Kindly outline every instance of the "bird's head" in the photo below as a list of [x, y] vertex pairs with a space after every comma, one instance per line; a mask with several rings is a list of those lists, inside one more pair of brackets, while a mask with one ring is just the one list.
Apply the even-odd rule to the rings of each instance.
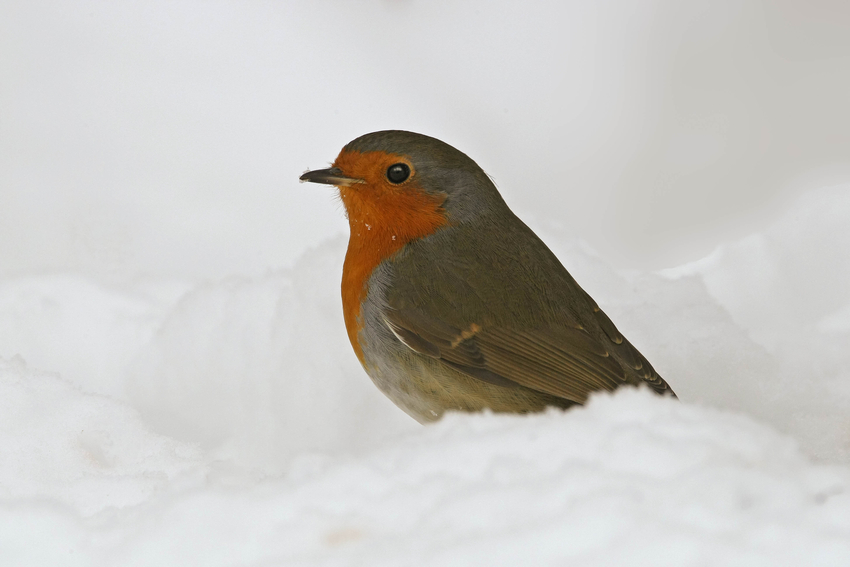
[[305, 172], [300, 179], [304, 181], [337, 185], [352, 228], [352, 234], [366, 223], [371, 227], [380, 225], [396, 234], [416, 237], [426, 230], [435, 230], [440, 226], [461, 224], [481, 217], [489, 212], [504, 208], [505, 204], [491, 180], [471, 158], [449, 145], [432, 137], [405, 131], [381, 131], [364, 135], [348, 143], [342, 150], [330, 168]]

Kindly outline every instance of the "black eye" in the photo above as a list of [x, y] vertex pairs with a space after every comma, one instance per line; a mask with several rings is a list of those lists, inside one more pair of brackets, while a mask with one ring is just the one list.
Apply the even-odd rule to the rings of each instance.
[[410, 167], [404, 163], [397, 163], [389, 167], [386, 174], [387, 178], [391, 183], [398, 184], [403, 183], [410, 175]]

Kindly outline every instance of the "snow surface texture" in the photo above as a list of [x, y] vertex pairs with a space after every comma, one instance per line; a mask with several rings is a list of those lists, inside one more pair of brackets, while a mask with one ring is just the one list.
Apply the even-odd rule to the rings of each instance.
[[575, 276], [679, 393], [680, 403], [635, 390], [597, 396], [584, 408], [532, 416], [452, 415], [432, 426], [420, 427], [380, 395], [360, 369], [345, 336], [337, 292], [345, 239], [332, 240], [308, 252], [292, 270], [194, 285], [150, 280], [109, 287], [78, 276], [33, 276], [0, 283], [0, 565], [498, 565], [850, 565], [850, 424], [846, 415], [850, 392], [845, 360], [850, 341], [850, 224], [850, 185], [812, 192], [792, 205], [787, 215], [766, 231], [722, 247], [704, 260], [661, 273], [616, 273], [582, 244], [547, 230], [539, 231]]

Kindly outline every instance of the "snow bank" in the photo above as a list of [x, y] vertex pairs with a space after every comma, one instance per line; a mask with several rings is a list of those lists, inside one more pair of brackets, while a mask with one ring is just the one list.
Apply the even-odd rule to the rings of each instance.
[[16, 502], [25, 499], [64, 504], [83, 515], [90, 515], [111, 508], [120, 508], [146, 501], [153, 494], [175, 484], [181, 475], [199, 466], [202, 454], [197, 446], [154, 434], [144, 425], [136, 411], [124, 404], [103, 396], [86, 394], [57, 375], [29, 369], [21, 356], [8, 360], [0, 358], [0, 494], [1, 500]]
[[814, 355], [820, 354], [821, 348], [841, 336], [844, 346], [850, 346], [850, 220], [850, 183], [810, 192], [797, 199], [780, 218], [763, 232], [754, 234], [737, 242], [722, 245], [706, 258], [665, 272], [670, 278], [692, 273], [701, 276], [711, 294], [754, 339], [775, 354], [787, 349], [799, 354], [804, 349], [816, 348]]
[[[706, 260], [661, 274], [617, 273], [585, 246], [553, 231], [543, 235], [570, 270], [680, 394], [680, 403], [632, 390], [594, 398], [586, 408], [532, 416], [452, 415], [432, 426], [421, 428], [382, 396], [359, 367], [345, 336], [337, 290], [345, 242], [339, 238], [312, 249], [293, 269], [196, 285], [144, 282], [106, 285], [71, 276], [44, 276], [0, 282], [0, 561], [4, 565], [458, 564], [693, 565], [850, 565], [850, 424], [846, 415], [850, 391], [844, 359], [848, 344], [846, 249], [848, 204], [845, 190], [825, 189], [797, 202], [789, 215], [763, 233], [725, 247]], [[61, 374], [33, 370], [43, 365]]]
[[[746, 336], [723, 337], [725, 345], [716, 349], [710, 340], [705, 350], [716, 364], [693, 367], [702, 383], [696, 397], [726, 407], [738, 407], [767, 420], [783, 431], [791, 432], [803, 442], [807, 451], [824, 459], [850, 462], [850, 380], [845, 359], [850, 345], [850, 183], [813, 191], [794, 201], [783, 216], [763, 232], [723, 246], [704, 259], [663, 273], [677, 285], [694, 277], [704, 284], [712, 300], [719, 304]], [[732, 367], [721, 366], [724, 374], [730, 370], [741, 393], [716, 388], [717, 378], [709, 368], [732, 356]], [[680, 336], [693, 340], [700, 336], [700, 329], [690, 328]], [[678, 342], [671, 340], [665, 344], [672, 347]], [[680, 359], [682, 372], [687, 361]]]
[[353, 354], [344, 326], [340, 304], [339, 281], [346, 241], [338, 239], [309, 251], [294, 269], [257, 278], [233, 278], [197, 287], [179, 301], [152, 341], [144, 348], [126, 374], [130, 399], [158, 430], [175, 437], [198, 442], [222, 457], [252, 468], [277, 471], [297, 452], [351, 450], [365, 447], [391, 433], [416, 430], [419, 426], [399, 410], [372, 385]]
[[236, 489], [211, 482], [134, 508], [125, 508], [104, 519], [80, 520], [67, 510], [33, 505], [0, 507], [6, 534], [5, 557], [12, 557], [10, 548], [26, 559], [34, 551], [57, 563], [73, 556], [82, 565], [180, 565], [285, 564], [312, 565], [357, 564], [382, 565], [556, 564], [587, 565], [846, 565], [850, 560], [850, 476], [847, 469], [810, 464], [791, 440], [743, 416], [660, 399], [643, 391], [627, 390], [615, 396], [598, 396], [584, 409], [533, 416], [455, 415], [356, 458], [304, 456], [296, 459], [283, 476]]
[[77, 275], [34, 276], [0, 281], [0, 356], [10, 357], [19, 353], [36, 368], [60, 369], [63, 377], [91, 392], [120, 397], [124, 396], [124, 382], [119, 378], [142, 345], [150, 341], [178, 298], [193, 287], [190, 283], [177, 281], [137, 281], [120, 285], [105, 285]]

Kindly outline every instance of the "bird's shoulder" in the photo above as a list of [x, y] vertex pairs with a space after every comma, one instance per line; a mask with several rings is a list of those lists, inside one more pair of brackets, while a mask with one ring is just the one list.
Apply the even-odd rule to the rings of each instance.
[[541, 323], [580, 323], [590, 312], [583, 298], [577, 292], [578, 285], [558, 259], [534, 232], [514, 215], [479, 218], [473, 223], [447, 227], [425, 238], [409, 243], [391, 262], [392, 279], [390, 293], [393, 300], [415, 305], [428, 305], [445, 312], [447, 317], [463, 322], [471, 317], [484, 317], [488, 323], [512, 326], [534, 326]]

